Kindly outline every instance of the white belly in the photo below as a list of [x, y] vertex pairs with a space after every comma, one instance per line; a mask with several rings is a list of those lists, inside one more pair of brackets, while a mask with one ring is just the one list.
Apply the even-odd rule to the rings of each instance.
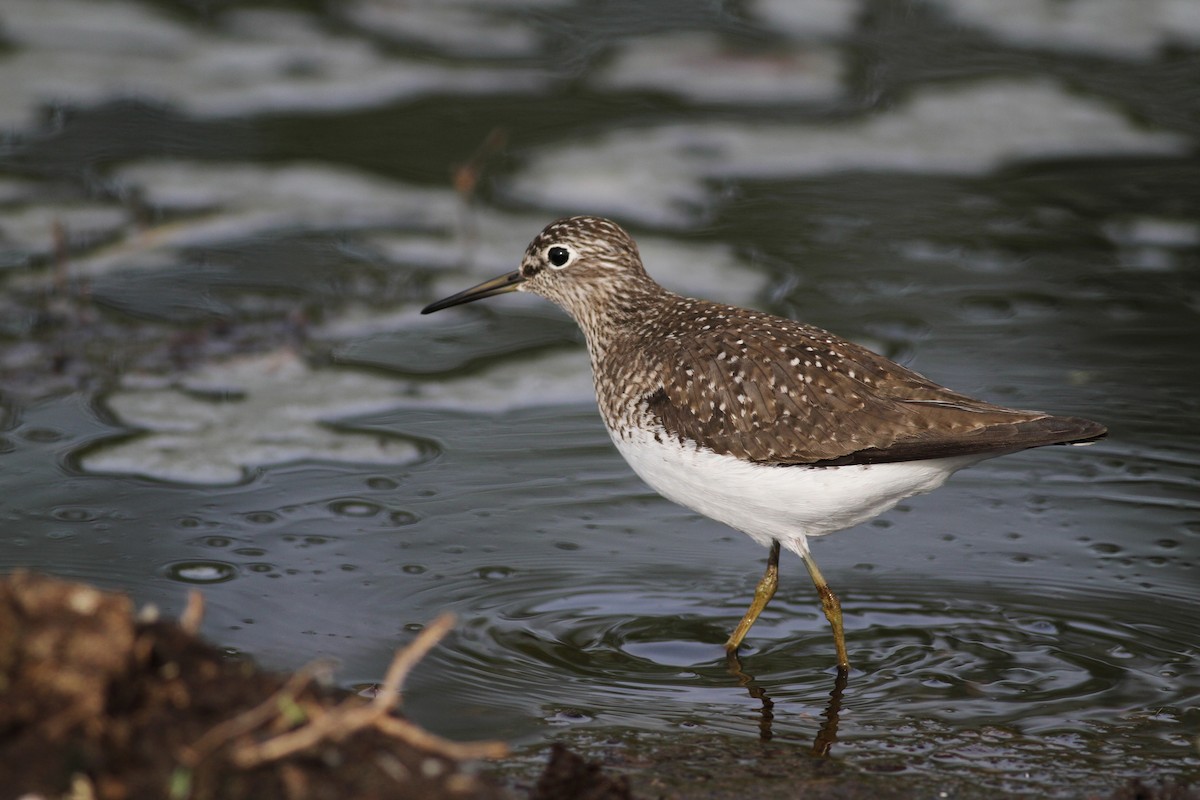
[[889, 509], [906, 497], [936, 489], [955, 471], [982, 459], [978, 455], [919, 461], [829, 467], [763, 466], [692, 446], [682, 446], [663, 431], [660, 444], [651, 432], [637, 432], [624, 439], [613, 435], [614, 444], [639, 476], [664, 497], [745, 533], [766, 547], [773, 539], [802, 556], [808, 552], [806, 537], [823, 535], [864, 522]]

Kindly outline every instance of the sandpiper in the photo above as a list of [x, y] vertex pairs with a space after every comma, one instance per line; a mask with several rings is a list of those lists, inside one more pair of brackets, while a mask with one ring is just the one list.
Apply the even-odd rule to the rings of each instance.
[[1092, 421], [994, 405], [947, 389], [888, 359], [819, 328], [757, 311], [681, 296], [664, 289], [646, 274], [635, 241], [613, 221], [589, 215], [555, 220], [530, 242], [518, 269], [426, 306], [422, 314], [512, 291], [531, 291], [560, 305], [585, 332], [600, 412], [614, 444], [637, 474], [664, 497], [741, 531], [769, 549], [768, 563], [749, 608], [724, 646], [732, 656], [777, 589], [781, 545], [799, 555], [813, 580], [834, 636], [839, 675], [849, 670], [840, 603], [814, 562], [807, 540], [867, 521], [912, 495], [933, 490], [957, 470], [984, 459], [1043, 445], [1090, 443], [1106, 435], [1106, 427]]

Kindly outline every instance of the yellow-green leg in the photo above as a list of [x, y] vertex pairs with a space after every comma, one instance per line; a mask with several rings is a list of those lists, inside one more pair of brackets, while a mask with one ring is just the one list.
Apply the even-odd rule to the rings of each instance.
[[839, 674], [846, 674], [849, 670], [848, 656], [844, 638], [843, 622], [840, 601], [830, 588], [821, 573], [810, 554], [806, 553], [801, 557], [820, 596], [824, 613], [833, 631]]
[[780, 545], [779, 541], [773, 541], [770, 548], [766, 570], [756, 587], [752, 603], [724, 646], [729, 654], [735, 654], [749, 630], [776, 592], [778, 581], [778, 565], [780, 553]]

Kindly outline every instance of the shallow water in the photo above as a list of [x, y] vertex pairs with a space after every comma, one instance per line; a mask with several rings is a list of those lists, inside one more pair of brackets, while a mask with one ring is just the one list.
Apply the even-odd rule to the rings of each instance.
[[[598, 420], [578, 331], [536, 298], [513, 297], [421, 318], [420, 305], [511, 267], [542, 224], [567, 212], [614, 213], [637, 234], [650, 271], [674, 288], [806, 319], [875, 348], [957, 389], [1008, 404], [1092, 417], [1109, 424], [1111, 438], [1087, 448], [1049, 448], [983, 463], [873, 522], [814, 543], [814, 554], [844, 605], [853, 672], [841, 698], [832, 756], [858, 769], [897, 765], [937, 787], [952, 778], [1003, 791], [1070, 796], [1109, 789], [1134, 775], [1200, 776], [1199, 453], [1195, 359], [1200, 269], [1200, 24], [1190, 3], [1167, 3], [1127, 20], [1116, 3], [1024, 3], [1033, 32], [988, 5], [815, 4], [798, 18], [781, 2], [697, 16], [690, 4], [614, 5], [602, 20], [563, 2], [388, 13], [388, 3], [348, 3], [335, 19], [297, 9], [199, 13], [174, 4], [109, 3], [105, 36], [72, 34], [93, 6], [65, 2], [61, 18], [20, 2], [1, 12], [11, 49], [0, 55], [2, 309], [0, 570], [29, 567], [114, 587], [175, 614], [192, 586], [207, 596], [206, 636], [275, 668], [335, 656], [346, 686], [377, 682], [396, 648], [442, 609], [458, 614], [459, 629], [413, 677], [405, 708], [425, 725], [452, 737], [496, 736], [531, 745], [576, 732], [702, 733], [810, 747], [827, 718], [834, 681], [830, 633], [801, 563], [784, 555], [781, 590], [748, 639], [740, 674], [731, 674], [720, 646], [747, 603], [766, 554], [741, 535], [656, 497], [620, 461]], [[483, 172], [469, 204], [451, 188], [450, 171], [477, 155]]]

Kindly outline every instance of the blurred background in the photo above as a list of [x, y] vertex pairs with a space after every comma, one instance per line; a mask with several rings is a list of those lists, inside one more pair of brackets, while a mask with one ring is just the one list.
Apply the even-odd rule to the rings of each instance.
[[[577, 212], [610, 215], [636, 235], [650, 273], [674, 290], [804, 319], [871, 347], [955, 389], [1010, 405], [1091, 417], [1110, 425], [1111, 438], [1090, 448], [1044, 449], [988, 462], [871, 523], [816, 543], [815, 556], [844, 603], [852, 673], [832, 754], [848, 767], [939, 786], [1070, 797], [1144, 775], [1200, 777], [1200, 571], [1200, 373], [1200, 5], [1193, 0], [746, 0], [742, 2], [510, 0], [226, 2], [195, 0], [1, 0], [0, 22], [0, 572], [25, 567], [125, 591], [174, 615], [194, 586], [209, 600], [203, 634], [230, 651], [281, 669], [332, 656], [347, 687], [379, 681], [393, 651], [441, 609], [458, 613], [460, 629], [414, 675], [405, 710], [449, 737], [497, 736], [534, 749], [553, 739], [579, 744], [635, 735], [650, 743], [697, 736], [749, 749], [764, 731], [763, 704], [726, 670], [720, 645], [748, 602], [766, 554], [743, 536], [660, 499], [636, 479], [610, 445], [594, 407], [587, 358], [572, 322], [536, 297], [514, 296], [421, 318], [421, 305], [516, 266], [527, 241], [552, 219]], [[774, 744], [812, 741], [833, 687], [831, 638], [805, 570], [785, 555], [780, 593], [749, 638], [744, 667], [774, 702]]]

